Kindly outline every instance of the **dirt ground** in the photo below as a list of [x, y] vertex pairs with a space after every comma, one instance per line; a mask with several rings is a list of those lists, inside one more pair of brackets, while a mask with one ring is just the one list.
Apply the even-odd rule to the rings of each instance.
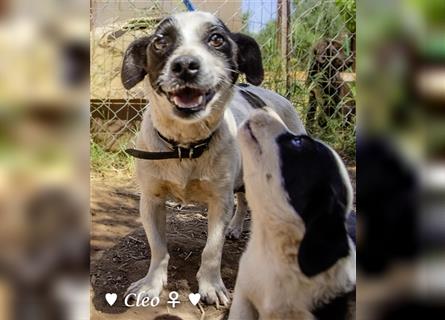
[[[94, 178], [91, 184], [91, 209], [92, 219], [91, 252], [91, 280], [92, 292], [91, 319], [154, 319], [160, 315], [174, 315], [184, 319], [200, 319], [203, 313], [198, 306], [193, 306], [188, 300], [188, 294], [198, 292], [196, 276], [200, 263], [201, 253], [206, 241], [207, 227], [206, 208], [190, 205], [182, 207], [178, 204], [168, 203], [167, 222], [167, 237], [170, 260], [168, 270], [168, 286], [161, 297], [161, 304], [154, 308], [150, 307], [128, 308], [124, 306], [123, 296], [128, 286], [145, 275], [149, 267], [150, 253], [145, 234], [141, 224], [138, 209], [139, 194], [132, 179], [111, 182], [106, 179]], [[233, 293], [239, 260], [248, 238], [248, 232], [245, 231], [240, 240], [226, 240], [222, 260], [222, 278], [229, 291]], [[228, 312], [226, 308], [202, 305], [205, 319], [224, 319]], [[178, 291], [181, 304], [174, 309], [166, 305], [169, 291]], [[105, 293], [117, 293], [118, 299], [111, 308], [105, 300]], [[245, 230], [249, 230], [249, 215], [245, 224]], [[163, 317], [159, 319], [176, 319]]]
[[[202, 305], [194, 306], [188, 301], [188, 294], [198, 292], [196, 276], [200, 263], [200, 256], [206, 240], [207, 227], [206, 208], [192, 205], [184, 206], [168, 202], [167, 225], [167, 237], [170, 260], [168, 270], [168, 286], [161, 296], [161, 303], [156, 307], [138, 307], [128, 308], [124, 306], [123, 297], [126, 288], [133, 282], [145, 276], [149, 266], [150, 252], [144, 231], [141, 224], [138, 209], [139, 195], [135, 182], [131, 179], [106, 176], [93, 175], [91, 182], [91, 208], [92, 222], [91, 231], [91, 319], [142, 319], [149, 320], [172, 319], [194, 319], [226, 319], [228, 315], [228, 308]], [[250, 219], [250, 214], [246, 218], [244, 232], [240, 240], [225, 240], [222, 262], [222, 278], [228, 290], [233, 294], [239, 259], [247, 242]], [[175, 309], [166, 304], [169, 291], [178, 291], [180, 303]], [[116, 293], [119, 298], [111, 308], [105, 300], [105, 293]], [[348, 165], [348, 169], [355, 189], [355, 167]]]

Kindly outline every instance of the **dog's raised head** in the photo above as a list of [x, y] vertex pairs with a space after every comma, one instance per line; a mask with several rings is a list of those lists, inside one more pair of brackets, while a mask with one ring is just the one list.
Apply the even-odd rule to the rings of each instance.
[[161, 21], [152, 35], [136, 40], [130, 44], [124, 56], [121, 76], [123, 84], [126, 89], [131, 88], [148, 76], [149, 84], [152, 90], [150, 96], [168, 112], [180, 120], [192, 121], [202, 119], [211, 112], [212, 108], [222, 108], [230, 97], [231, 88], [238, 78], [239, 73], [244, 73], [248, 82], [257, 85], [263, 81], [263, 71], [260, 48], [253, 38], [237, 33], [230, 32], [223, 22], [210, 13], [202, 12], [184, 12], [166, 18]]
[[[298, 253], [298, 261], [301, 271], [308, 277], [314, 276], [330, 268], [340, 259], [349, 255], [350, 251], [349, 242], [345, 224], [345, 220], [350, 211], [352, 203], [352, 188], [344, 165], [334, 150], [325, 144], [303, 133], [291, 133], [279, 118], [260, 110], [244, 123], [237, 134], [242, 152], [245, 187], [249, 203], [254, 211], [255, 207], [269, 209], [257, 211], [262, 215], [275, 215], [274, 219], [285, 222], [292, 221], [304, 225], [304, 232]], [[266, 222], [273, 217], [259, 217]]]
[[330, 39], [322, 39], [313, 46], [312, 50], [313, 56], [312, 69], [317, 72], [324, 72], [331, 71], [327, 69], [333, 66], [332, 71], [341, 72], [346, 70], [353, 65], [353, 55], [347, 55], [342, 43], [338, 41]]

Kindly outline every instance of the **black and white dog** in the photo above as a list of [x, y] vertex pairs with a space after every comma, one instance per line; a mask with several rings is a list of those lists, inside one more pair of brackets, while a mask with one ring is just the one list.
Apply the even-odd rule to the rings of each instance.
[[229, 319], [331, 319], [355, 319], [355, 290], [356, 276], [355, 245], [347, 233], [346, 222], [352, 205], [352, 189], [345, 167], [336, 152], [325, 144], [312, 138], [300, 131], [290, 132], [281, 119], [260, 111], [251, 117], [239, 130], [238, 137], [241, 146], [246, 194], [252, 214], [251, 238], [241, 260]]
[[202, 254], [202, 261], [197, 276], [201, 297], [205, 302], [228, 305], [229, 296], [221, 278], [220, 268], [225, 232], [230, 236], [239, 237], [246, 209], [246, 202], [243, 193], [237, 193], [238, 205], [234, 216], [228, 227], [234, 205], [234, 190], [242, 190], [241, 154], [235, 138], [239, 124], [258, 108], [278, 114], [292, 131], [304, 131], [303, 126], [290, 102], [277, 94], [251, 85], [236, 85], [238, 74], [244, 73], [248, 82], [257, 85], [263, 81], [263, 70], [260, 50], [255, 40], [242, 34], [230, 32], [224, 23], [211, 14], [202, 12], [189, 12], [174, 15], [163, 20], [152, 35], [134, 41], [125, 52], [122, 70], [122, 80], [125, 88], [130, 89], [144, 79], [150, 106], [144, 115], [135, 150], [129, 152], [139, 158], [136, 162], [136, 175], [141, 188], [140, 212], [151, 250], [151, 261], [147, 275], [130, 286], [127, 292], [152, 297], [159, 295], [167, 281], [168, 256], [165, 233], [166, 221], [165, 200], [172, 198], [185, 202], [193, 201], [205, 203], [208, 207], [208, 239]]

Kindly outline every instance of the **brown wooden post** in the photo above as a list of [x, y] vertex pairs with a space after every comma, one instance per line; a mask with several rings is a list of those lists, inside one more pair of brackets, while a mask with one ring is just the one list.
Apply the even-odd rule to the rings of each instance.
[[281, 29], [280, 36], [280, 49], [282, 65], [282, 76], [285, 82], [286, 94], [287, 96], [290, 85], [289, 72], [290, 48], [290, 16], [291, 18], [290, 11], [290, 0], [281, 0], [281, 7], [280, 18], [281, 26], [280, 31]]
[[276, 46], [277, 50], [281, 50], [281, 40], [282, 20], [282, 12], [283, 0], [277, 0], [277, 9], [276, 28], [275, 34], [276, 38]]

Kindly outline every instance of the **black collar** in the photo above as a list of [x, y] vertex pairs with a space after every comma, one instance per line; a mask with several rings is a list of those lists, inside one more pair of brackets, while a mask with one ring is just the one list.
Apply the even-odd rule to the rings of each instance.
[[150, 152], [141, 150], [133, 149], [126, 149], [125, 152], [134, 157], [141, 159], [151, 160], [174, 159], [179, 159], [181, 160], [185, 158], [192, 159], [199, 158], [208, 148], [211, 139], [214, 133], [205, 139], [195, 142], [191, 143], [186, 147], [181, 146], [177, 141], [171, 140], [163, 136], [160, 132], [156, 130], [158, 135], [169, 147], [173, 151], [161, 152]]

